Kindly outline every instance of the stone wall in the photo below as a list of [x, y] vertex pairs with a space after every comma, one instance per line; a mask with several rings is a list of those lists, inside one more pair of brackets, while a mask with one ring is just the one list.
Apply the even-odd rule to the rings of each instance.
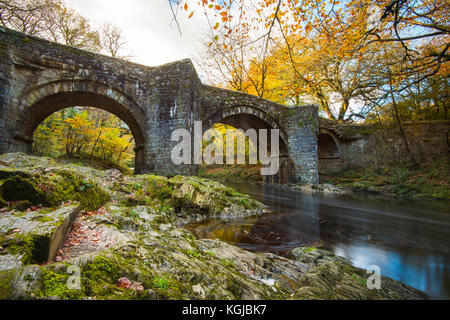
[[[320, 130], [319, 134], [328, 135], [330, 140], [334, 141], [339, 152], [334, 155], [327, 155], [320, 151], [325, 150], [329, 148], [328, 143], [323, 143], [319, 137], [318, 143], [319, 153], [319, 173], [330, 173], [342, 171], [344, 169], [357, 166], [361, 167], [382, 162], [394, 161], [404, 153], [403, 142], [395, 129], [388, 127], [384, 128], [389, 136], [387, 143], [381, 139], [381, 129], [375, 125], [340, 124], [324, 119], [319, 119]], [[410, 147], [416, 159], [420, 161], [448, 155], [450, 148], [447, 141], [447, 138], [450, 132], [450, 121], [419, 121], [415, 122], [405, 122], [404, 127]], [[385, 154], [380, 154], [380, 143], [384, 146]]]

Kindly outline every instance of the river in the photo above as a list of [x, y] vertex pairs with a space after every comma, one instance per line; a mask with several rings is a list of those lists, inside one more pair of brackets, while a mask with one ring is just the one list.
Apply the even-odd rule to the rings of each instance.
[[263, 216], [227, 221], [207, 221], [189, 225], [188, 228], [205, 238], [217, 238], [254, 252], [271, 252], [288, 256], [291, 249], [301, 246], [312, 246], [325, 248], [349, 260], [355, 266], [365, 269], [371, 266], [379, 266], [382, 275], [398, 280], [427, 293], [431, 299], [450, 299], [450, 206], [444, 203], [421, 201], [406, 201], [395, 199], [371, 199], [366, 197], [348, 196], [328, 196], [316, 194], [308, 194], [276, 187], [253, 184], [237, 184], [225, 183], [241, 192], [250, 195], [268, 206], [270, 213]]

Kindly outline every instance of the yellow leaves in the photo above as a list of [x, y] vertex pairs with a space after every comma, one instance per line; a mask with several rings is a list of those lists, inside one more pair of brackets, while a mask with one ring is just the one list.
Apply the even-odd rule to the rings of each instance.
[[194, 11], [193, 11], [189, 14], [188, 19], [192, 18], [193, 14], [194, 16]]
[[186, 1], [184, 5], [184, 10], [187, 11], [188, 9], [188, 5]]
[[67, 156], [92, 156], [116, 162], [128, 162], [134, 156], [133, 147], [133, 138], [129, 131], [120, 119], [112, 115], [96, 109], [89, 108], [81, 112], [77, 109], [66, 109], [52, 115], [41, 124], [36, 131], [35, 138], [39, 150], [57, 156], [65, 153]]

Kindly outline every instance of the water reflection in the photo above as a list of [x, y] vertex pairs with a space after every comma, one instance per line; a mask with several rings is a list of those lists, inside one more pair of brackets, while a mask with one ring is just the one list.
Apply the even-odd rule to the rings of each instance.
[[368, 199], [345, 196], [328, 197], [316, 195], [311, 195], [265, 186], [232, 184], [238, 191], [249, 194], [267, 205], [273, 213], [261, 217], [236, 220], [229, 222], [217, 221], [209, 221], [188, 226], [202, 237], [219, 238], [249, 250], [269, 252], [284, 253], [298, 246], [322, 246], [348, 259], [357, 267], [366, 268], [371, 265], [378, 265], [383, 275], [396, 279], [424, 291], [436, 299], [449, 299], [450, 295], [450, 214], [448, 204], [392, 200]]

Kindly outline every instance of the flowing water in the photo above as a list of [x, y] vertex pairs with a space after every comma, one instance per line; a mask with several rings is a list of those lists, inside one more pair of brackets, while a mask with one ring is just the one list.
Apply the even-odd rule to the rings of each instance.
[[186, 226], [204, 238], [217, 238], [251, 251], [260, 252], [271, 252], [288, 256], [292, 249], [301, 246], [320, 246], [350, 260], [353, 265], [364, 269], [374, 265], [379, 266], [382, 275], [393, 278], [425, 292], [433, 299], [450, 299], [450, 206], [444, 203], [377, 199], [371, 199], [352, 196], [327, 196], [315, 194], [307, 194], [275, 187], [246, 184], [226, 184], [266, 204], [271, 213], [260, 217], [253, 217], [228, 221], [204, 221]]

